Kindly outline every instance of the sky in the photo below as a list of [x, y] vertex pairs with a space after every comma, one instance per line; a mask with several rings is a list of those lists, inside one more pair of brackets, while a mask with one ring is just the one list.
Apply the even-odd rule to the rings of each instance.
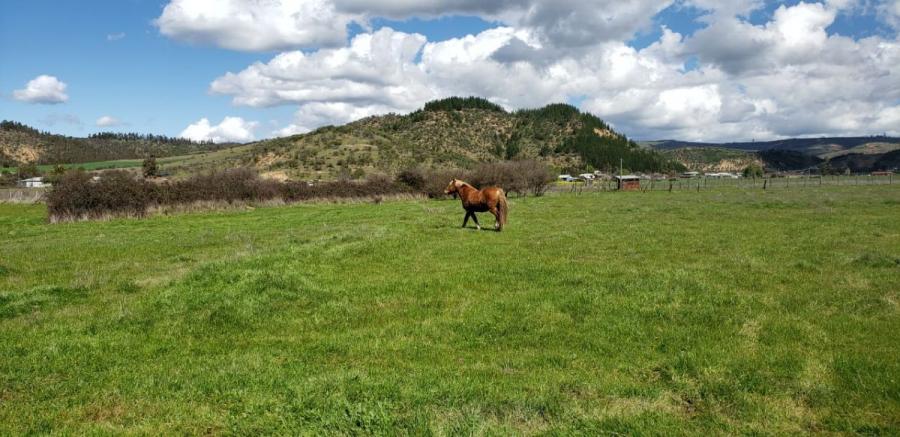
[[602, 118], [631, 138], [706, 141], [748, 141], [792, 137], [900, 134], [900, 0], [761, 1], [757, 0], [308, 0], [8, 0], [0, 17], [0, 118], [19, 121], [43, 130], [79, 137], [102, 131], [151, 133], [205, 140], [242, 142], [306, 132], [323, 125], [341, 124], [370, 115], [412, 112], [434, 99], [452, 96], [481, 96], [512, 110], [565, 101]]

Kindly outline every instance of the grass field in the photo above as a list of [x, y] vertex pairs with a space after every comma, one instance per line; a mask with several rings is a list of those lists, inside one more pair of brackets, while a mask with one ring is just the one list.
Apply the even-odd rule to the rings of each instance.
[[[220, 151], [198, 153], [160, 158], [156, 159], [158, 164], [162, 169], [176, 168], [183, 166], [194, 165], [205, 162], [206, 160], [235, 155], [236, 151], [229, 149], [224, 149]], [[68, 169], [77, 169], [81, 168], [88, 171], [137, 168], [142, 167], [143, 159], [125, 159], [121, 160], [97, 161], [96, 162], [74, 163], [58, 164]], [[38, 165], [39, 171], [46, 174], [53, 171], [57, 165], [55, 164]], [[17, 173], [18, 167], [3, 167], [0, 171], [12, 173]], [[234, 149], [243, 149], [243, 147], [238, 147]]]
[[897, 435], [900, 423], [900, 185], [809, 188], [805, 190], [603, 193], [512, 199], [509, 227], [502, 233], [459, 229], [463, 214], [455, 201], [432, 201], [339, 205], [305, 205], [102, 222], [47, 225], [43, 205], [0, 205], [0, 433], [256, 434], [261, 433], [487, 434], [538, 433], [698, 434], [835, 432]]

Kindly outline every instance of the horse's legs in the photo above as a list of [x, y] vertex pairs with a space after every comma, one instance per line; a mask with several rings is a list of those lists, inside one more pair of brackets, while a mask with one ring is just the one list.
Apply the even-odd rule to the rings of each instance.
[[462, 228], [465, 228], [469, 219], [470, 215], [472, 215], [472, 213], [468, 211], [466, 211], [466, 212], [463, 224], [462, 223]]
[[495, 216], [495, 229], [499, 229], [500, 225], [500, 215], [499, 210], [496, 206], [489, 209], [490, 213]]
[[474, 212], [472, 212], [470, 213], [472, 218], [475, 223], [478, 230], [481, 230], [481, 228], [476, 215]]

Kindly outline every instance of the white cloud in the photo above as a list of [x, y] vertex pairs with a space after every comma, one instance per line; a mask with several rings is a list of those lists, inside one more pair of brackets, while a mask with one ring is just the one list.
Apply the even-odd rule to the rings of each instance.
[[97, 119], [95, 123], [97, 127], [114, 127], [123, 125], [122, 121], [117, 118], [108, 115], [104, 115]]
[[356, 23], [368, 29], [371, 19], [382, 17], [402, 19], [413, 17], [431, 17], [455, 15], [476, 15], [531, 32], [549, 46], [566, 51], [606, 41], [627, 39], [636, 32], [649, 27], [655, 14], [672, 4], [675, 0], [634, 0], [625, 2], [617, 0], [556, 0], [552, 2], [540, 0], [427, 0], [423, 1], [401, 0], [393, 1], [355, 0], [224, 0], [213, 2], [203, 0], [170, 0], [154, 23], [162, 34], [174, 39], [244, 51], [264, 51], [317, 47], [338, 47], [347, 40], [347, 26]]
[[516, 28], [529, 31], [549, 46], [567, 50], [612, 40], [627, 39], [636, 32], [650, 25], [655, 14], [672, 4], [674, 0], [633, 0], [629, 1], [609, 0], [556, 0], [552, 1], [536, 0], [402, 0], [387, 1], [378, 0], [334, 0], [339, 10], [367, 17], [386, 16], [398, 19], [413, 17], [429, 17], [455, 15], [477, 15], [492, 21], [499, 21]]
[[881, 4], [878, 9], [879, 15], [890, 25], [896, 29], [900, 30], [900, 0], [888, 0]]
[[356, 35], [348, 47], [336, 49], [323, 49], [311, 54], [296, 51], [279, 54], [267, 64], [257, 63], [236, 74], [229, 73], [211, 83], [210, 91], [215, 94], [233, 95], [235, 104], [253, 106], [269, 106], [290, 103], [304, 104], [314, 102], [362, 102], [366, 105], [376, 104], [399, 110], [413, 108], [431, 95], [429, 89], [421, 84], [422, 72], [414, 62], [415, 57], [425, 42], [424, 36], [383, 29], [376, 33]]
[[180, 133], [180, 137], [184, 138], [188, 138], [195, 141], [210, 141], [218, 143], [229, 142], [247, 142], [255, 140], [254, 131], [258, 127], [258, 122], [246, 121], [240, 117], [226, 117], [217, 125], [211, 125], [207, 118], [202, 118], [197, 122], [190, 125]]
[[[567, 15], [565, 8], [523, 0], [492, 1], [444, 0], [370, 2], [366, 0], [336, 0], [336, 10], [348, 14], [380, 14], [398, 18], [412, 15], [435, 16], [455, 11], [497, 18], [510, 25], [493, 28], [475, 35], [429, 43], [424, 36], [385, 29], [359, 34], [343, 47], [327, 47], [312, 51], [288, 51], [213, 80], [211, 93], [231, 96], [233, 104], [253, 106], [297, 105], [293, 123], [272, 133], [279, 136], [305, 132], [326, 124], [342, 124], [368, 115], [415, 110], [430, 99], [456, 95], [479, 95], [510, 108], [541, 106], [551, 102], [582, 100], [582, 108], [596, 113], [630, 136], [640, 138], [680, 138], [694, 140], [726, 140], [765, 139], [799, 135], [897, 133], [896, 117], [900, 110], [900, 90], [896, 78], [896, 66], [900, 64], [900, 44], [896, 36], [855, 39], [827, 33], [837, 16], [863, 7], [855, 0], [835, 0], [778, 7], [766, 23], [750, 22], [747, 16], [763, 4], [757, 0], [686, 0], [680, 4], [706, 9], [705, 27], [686, 37], [663, 26], [660, 40], [640, 51], [628, 45], [629, 35], [646, 24], [634, 11], [644, 10], [647, 16], [670, 2], [642, 2], [631, 5], [613, 5], [595, 15], [574, 4]], [[584, 20], [602, 24], [580, 32], [574, 24]], [[602, 18], [617, 11], [622, 16]]]
[[127, 33], [121, 32], [118, 33], [108, 34], [106, 38], [108, 42], [117, 41], [125, 38], [126, 34]]
[[304, 47], [337, 46], [345, 43], [347, 36], [346, 26], [354, 19], [351, 15], [338, 12], [329, 0], [222, 0], [214, 1], [200, 0], [172, 0], [165, 7], [160, 17], [154, 22], [162, 34], [174, 39], [195, 43], [216, 45], [225, 48], [243, 51], [265, 51]]
[[27, 83], [24, 89], [13, 91], [13, 97], [17, 100], [31, 103], [50, 104], [65, 103], [69, 98], [66, 92], [67, 85], [53, 76], [45, 75], [40, 75]]

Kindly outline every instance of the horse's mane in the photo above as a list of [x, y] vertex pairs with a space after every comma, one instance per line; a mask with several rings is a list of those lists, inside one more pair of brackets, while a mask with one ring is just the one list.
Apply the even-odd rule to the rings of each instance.
[[459, 181], [460, 187], [460, 188], [468, 186], [468, 187], [473, 188], [475, 187], [466, 182], [461, 180], [457, 180], [458, 183]]

